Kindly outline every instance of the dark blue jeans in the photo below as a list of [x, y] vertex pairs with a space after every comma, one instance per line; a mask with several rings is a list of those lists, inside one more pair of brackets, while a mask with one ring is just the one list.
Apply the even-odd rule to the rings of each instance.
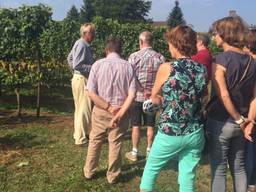
[[234, 192], [247, 192], [247, 180], [245, 170], [244, 158], [245, 140], [242, 132], [239, 126], [233, 123], [229, 122], [222, 122], [210, 119], [207, 122], [207, 130], [209, 138], [211, 172], [212, 176], [212, 187], [211, 185], [212, 192], [226, 192], [226, 185], [227, 163], [228, 163], [232, 175]]
[[[246, 158], [245, 163], [246, 171], [247, 175], [248, 185], [256, 185], [256, 144], [255, 142], [253, 143], [249, 141], [246, 141], [245, 154]], [[256, 130], [253, 135], [254, 137], [253, 136], [254, 142], [256, 139]]]

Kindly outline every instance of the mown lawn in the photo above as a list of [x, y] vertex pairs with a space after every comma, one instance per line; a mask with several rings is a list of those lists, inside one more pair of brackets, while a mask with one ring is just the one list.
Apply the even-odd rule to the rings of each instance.
[[[83, 167], [87, 148], [75, 146], [72, 138], [73, 130], [73, 114], [72, 116], [73, 106], [72, 97], [70, 96], [61, 98], [56, 96], [56, 100], [49, 98], [45, 99], [43, 104], [46, 108], [43, 111], [42, 116], [38, 119], [32, 116], [36, 113], [30, 109], [23, 111], [23, 118], [18, 118], [13, 115], [13, 107], [7, 108], [2, 105], [0, 107], [0, 192], [135, 192], [139, 191], [140, 178], [142, 174], [145, 163], [145, 154], [142, 154], [139, 162], [133, 163], [123, 160], [123, 173], [118, 183], [113, 185], [108, 184], [105, 176], [107, 167], [108, 143], [104, 143], [97, 175], [95, 179], [90, 181], [84, 180], [83, 173]], [[158, 178], [156, 186], [156, 191], [161, 192], [178, 192], [177, 175], [177, 166], [175, 161], [172, 161], [163, 169]], [[210, 192], [210, 172], [208, 164], [204, 157], [198, 169], [196, 181], [196, 191], [201, 192]], [[131, 149], [130, 130], [127, 133], [123, 148], [123, 154]], [[2, 97], [2, 104], [9, 106], [15, 106], [15, 101], [14, 96]], [[144, 152], [146, 148], [145, 143], [145, 129], [139, 151]], [[230, 176], [228, 179], [229, 192], [231, 188]], [[10, 99], [14, 100], [13, 103]]]

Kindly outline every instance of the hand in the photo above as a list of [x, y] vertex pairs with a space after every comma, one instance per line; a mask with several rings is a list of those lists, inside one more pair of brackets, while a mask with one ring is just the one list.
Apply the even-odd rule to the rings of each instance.
[[253, 142], [252, 133], [253, 133], [254, 125], [251, 121], [250, 124], [249, 122], [243, 130], [244, 134], [244, 136], [245, 138], [250, 141]]
[[244, 122], [239, 125], [242, 130], [244, 131], [244, 130], [249, 123], [251, 123], [251, 121], [250, 120], [246, 118], [245, 120], [244, 118]]
[[114, 107], [110, 106], [108, 109], [108, 112], [112, 114], [112, 115], [116, 115], [120, 109], [122, 107]]
[[151, 98], [153, 104], [158, 105], [162, 105], [163, 101], [163, 98], [162, 97], [158, 95], [159, 96], [157, 96], [153, 98]]
[[118, 125], [121, 119], [121, 116], [117, 114], [111, 119], [109, 126], [111, 128], [116, 128]]
[[151, 95], [151, 91], [146, 90], [145, 92], [144, 90], [144, 97], [147, 99], [149, 99]]

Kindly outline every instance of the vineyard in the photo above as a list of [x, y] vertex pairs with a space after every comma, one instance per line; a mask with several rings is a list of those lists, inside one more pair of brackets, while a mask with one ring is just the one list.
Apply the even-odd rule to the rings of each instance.
[[[124, 160], [123, 167], [123, 174], [118, 184], [112, 186], [108, 184], [105, 178], [108, 155], [108, 145], [104, 142], [99, 171], [94, 181], [85, 181], [82, 174], [83, 164], [86, 154], [86, 149], [75, 146], [72, 138], [73, 128], [73, 112], [74, 108], [70, 80], [72, 76], [72, 72], [67, 63], [66, 58], [74, 43], [79, 37], [80, 21], [66, 17], [61, 21], [52, 20], [52, 9], [46, 5], [41, 4], [34, 6], [28, 6], [24, 5], [15, 9], [0, 8], [0, 191], [97, 191], [138, 191], [141, 177], [145, 163], [145, 156], [140, 156], [138, 163], [132, 163]], [[115, 36], [121, 38], [123, 43], [123, 56], [126, 60], [129, 55], [139, 49], [138, 37], [141, 32], [147, 30], [151, 31], [154, 35], [153, 48], [164, 55], [168, 60], [172, 59], [164, 37], [167, 27], [154, 27], [150, 21], [123, 22], [97, 16], [91, 21], [96, 27], [96, 36], [91, 46], [95, 60], [105, 57], [104, 48], [106, 40], [109, 36]], [[177, 177], [177, 162], [173, 161], [161, 173], [157, 182], [156, 191], [171, 192], [178, 190]], [[210, 172], [207, 158], [204, 158], [199, 167], [196, 182], [197, 191], [201, 192], [210, 191]], [[129, 130], [126, 135], [122, 153], [127, 152], [131, 147], [131, 131]], [[146, 132], [144, 128], [142, 131], [141, 152], [146, 148]], [[213, 54], [220, 51], [212, 41], [210, 47]], [[232, 187], [229, 177], [228, 190]]]
[[[40, 106], [41, 86], [45, 86], [49, 88], [56, 86], [62, 86], [69, 85], [71, 76], [71, 72], [66, 62], [66, 58], [74, 43], [79, 37], [80, 22], [67, 19], [61, 21], [55, 21], [51, 19], [52, 12], [51, 8], [41, 4], [37, 6], [23, 6], [17, 9], [0, 9], [0, 21], [1, 25], [0, 30], [0, 83], [1, 89], [10, 88], [14, 90], [17, 96], [18, 108], [18, 114], [21, 115], [21, 110], [20, 89], [37, 89], [37, 114], [39, 117], [40, 111]], [[129, 24], [121, 24], [111, 19], [105, 20], [97, 16], [93, 22], [97, 28], [97, 35], [95, 40], [92, 45], [94, 52], [95, 60], [104, 57], [104, 42], [110, 35], [122, 37], [124, 46], [123, 55], [126, 59], [129, 54], [138, 49], [138, 43], [136, 40], [139, 33], [143, 30], [149, 30], [154, 31], [155, 37], [154, 47], [168, 56], [166, 43], [163, 38], [164, 28], [153, 28], [149, 23]]]
[[[37, 89], [37, 116], [40, 116], [40, 107], [41, 87], [43, 86], [48, 88], [65, 86], [69, 84], [71, 76], [71, 71], [67, 65], [66, 58], [74, 43], [79, 37], [79, 31], [80, 25], [79, 21], [72, 20], [67, 18], [62, 21], [54, 21], [52, 18], [52, 12], [51, 8], [40, 3], [38, 6], [23, 6], [17, 9], [0, 9], [0, 21], [1, 25], [0, 30], [0, 90], [7, 88], [16, 92], [17, 97], [18, 115], [21, 115], [21, 104], [20, 93], [21, 89]], [[138, 50], [138, 36], [141, 31], [148, 30], [153, 32], [154, 36], [153, 48], [163, 54], [166, 58], [170, 58], [167, 45], [164, 38], [164, 34], [166, 31], [166, 27], [153, 27], [151, 23], [119, 23], [118, 21], [110, 19], [104, 19], [96, 16], [92, 22], [96, 25], [96, 37], [92, 44], [95, 60], [104, 57], [104, 43], [109, 36], [116, 36], [121, 38], [123, 42], [123, 57], [126, 58], [133, 52]], [[212, 45], [213, 52], [216, 52], [216, 46]]]

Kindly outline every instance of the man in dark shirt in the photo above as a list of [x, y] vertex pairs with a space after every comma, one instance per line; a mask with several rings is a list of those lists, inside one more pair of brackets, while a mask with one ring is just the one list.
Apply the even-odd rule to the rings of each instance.
[[81, 38], [75, 42], [74, 46], [69, 54], [67, 59], [69, 65], [73, 71], [72, 86], [72, 91], [75, 105], [74, 124], [74, 132], [73, 136], [75, 140], [75, 145], [80, 145], [84, 144], [88, 142], [86, 137], [89, 133], [91, 126], [91, 102], [86, 92], [87, 76], [88, 78], [91, 66], [94, 62], [91, 49], [89, 44], [93, 41], [95, 33], [95, 27], [92, 23], [88, 23], [81, 26], [80, 30], [80, 34]]

